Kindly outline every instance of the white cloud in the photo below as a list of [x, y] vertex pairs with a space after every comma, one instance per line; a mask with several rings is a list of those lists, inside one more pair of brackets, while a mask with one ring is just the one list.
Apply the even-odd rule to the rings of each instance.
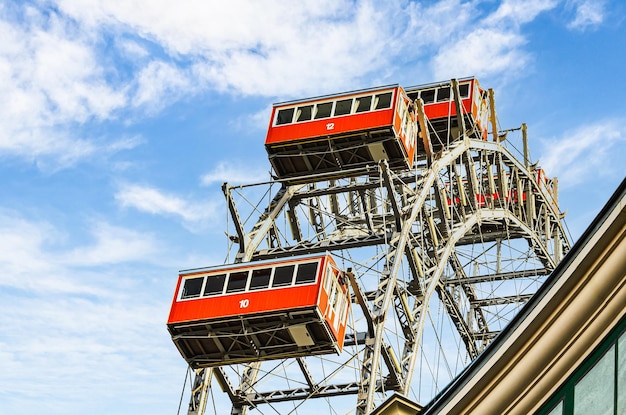
[[258, 169], [239, 164], [239, 165], [227, 162], [219, 162], [212, 171], [202, 176], [201, 181], [202, 185], [211, 185], [215, 183], [221, 184], [227, 182], [234, 185], [239, 184], [245, 184], [262, 182], [270, 180], [269, 169], [269, 164], [266, 171], [259, 168]]
[[568, 2], [570, 6], [575, 8], [575, 18], [568, 24], [568, 28], [576, 30], [584, 30], [588, 28], [600, 25], [604, 21], [605, 7], [605, 0], [571, 0]]
[[49, 168], [62, 168], [102, 152], [107, 147], [101, 140], [111, 141], [112, 137], [92, 137], [89, 126], [124, 116], [127, 121], [146, 114], [153, 115], [175, 101], [211, 90], [234, 92], [245, 95], [291, 96], [312, 93], [325, 93], [354, 86], [357, 78], [388, 66], [397, 51], [390, 48], [393, 43], [393, 24], [386, 9], [377, 8], [368, 2], [309, 1], [294, 7], [291, 2], [235, 2], [223, 3], [192, 1], [174, 4], [166, 1], [153, 1], [148, 8], [140, 1], [117, 2], [67, 1], [19, 5], [0, 9], [0, 93], [10, 104], [0, 116], [0, 152], [34, 161]]
[[451, 37], [458, 33], [465, 32], [466, 27], [470, 27], [471, 22], [475, 21], [480, 12], [472, 2], [462, 2], [458, 0], [443, 0], [433, 3], [427, 2], [426, 4], [418, 2], [410, 3], [407, 8], [409, 19], [407, 30], [402, 39], [404, 43], [415, 45], [405, 52], [419, 54], [420, 50], [424, 49], [428, 51], [441, 45], [449, 42]]
[[0, 210], [0, 233], [2, 237], [0, 241], [0, 263], [4, 271], [1, 276], [0, 283], [7, 278], [12, 278], [21, 272], [31, 273], [44, 271], [50, 268], [50, 261], [41, 253], [42, 245], [55, 242], [61, 235], [49, 224], [28, 221], [15, 213]]
[[132, 149], [144, 143], [145, 139], [140, 136], [131, 136], [112, 139], [105, 137], [93, 137], [83, 138], [72, 134], [68, 131], [53, 128], [50, 130], [32, 131], [33, 141], [19, 149], [23, 158], [34, 161], [39, 168], [47, 172], [54, 172], [74, 165], [84, 160], [102, 159], [124, 150]]
[[527, 53], [520, 49], [526, 41], [521, 34], [486, 28], [488, 29], [478, 29], [470, 33], [464, 38], [453, 44], [445, 46], [433, 60], [434, 73], [438, 79], [449, 79], [453, 77], [498, 75], [506, 71], [516, 71], [525, 66], [529, 58]]
[[291, 1], [261, 1], [251, 2], [243, 0], [236, 0], [225, 3], [188, 0], [174, 4], [166, 0], [153, 0], [148, 8], [142, 1], [102, 2], [95, 0], [59, 0], [57, 5], [67, 14], [91, 27], [98, 28], [105, 26], [124, 26], [123, 30], [139, 33], [143, 37], [163, 45], [171, 55], [210, 55], [215, 56], [220, 53], [228, 53], [234, 49], [261, 47], [287, 42], [293, 30], [329, 17], [338, 20], [345, 11], [349, 12], [354, 3], [346, 1], [303, 1], [296, 8]]
[[[196, 74], [220, 90], [235, 90], [246, 94], [292, 96], [333, 92], [340, 88], [348, 88], [354, 85], [356, 80], [365, 75], [385, 67], [393, 58], [396, 52], [388, 48], [392, 43], [390, 24], [382, 15], [366, 4], [361, 3], [350, 9], [342, 10], [345, 17], [340, 19], [334, 14], [337, 8], [332, 8], [324, 15], [306, 15], [306, 7], [286, 20], [279, 12], [269, 27], [258, 28], [258, 24], [251, 24], [261, 35], [251, 43], [235, 44], [227, 54], [217, 50], [205, 55], [194, 67]], [[271, 36], [267, 37], [260, 33], [267, 30]]]
[[[59, 2], [61, 10], [84, 24], [99, 30], [130, 32], [161, 46], [170, 58], [193, 69], [194, 83], [187, 90], [211, 88], [222, 91], [237, 91], [244, 94], [285, 95], [328, 92], [351, 83], [359, 77], [385, 67], [398, 51], [388, 50], [394, 39], [392, 33], [395, 21], [389, 18], [388, 9], [383, 9], [368, 2], [334, 1], [316, 1], [300, 2], [296, 8], [291, 2], [260, 1], [256, 2], [237, 1], [226, 3], [189, 1], [175, 4], [165, 1], [154, 1], [148, 9], [142, 2], [105, 2], [64, 0]], [[182, 80], [190, 75], [183, 72]]]
[[[50, 293], [21, 295], [12, 293], [0, 292], [0, 301], [7, 307], [0, 319], [4, 331], [0, 335], [0, 365], [4, 368], [0, 373], [0, 382], [3, 386], [1, 409], [4, 413], [39, 413], [44, 407], [47, 414], [83, 413], [96, 406], [102, 412], [126, 413], [149, 412], [164, 406], [175, 410], [178, 392], [167, 390], [180, 387], [184, 370], [180, 357], [168, 337], [165, 327], [169, 294], [159, 293], [147, 284], [141, 285], [137, 283], [130, 289], [117, 286], [118, 290], [103, 301], [103, 297], [60, 296]], [[106, 283], [110, 289], [116, 287], [115, 275], [110, 275]], [[107, 409], [111, 401], [117, 403], [117, 409]], [[144, 384], [150, 384], [151, 388], [141, 389]]]
[[136, 107], [145, 107], [149, 113], [155, 113], [178, 99], [188, 93], [191, 88], [193, 81], [189, 74], [183, 69], [162, 61], [152, 61], [137, 74], [136, 83], [136, 89], [132, 101], [132, 105]]
[[557, 176], [559, 180], [559, 186], [563, 188], [573, 187], [588, 182], [594, 182], [603, 177], [624, 177], [624, 161], [626, 157], [626, 128], [624, 128], [624, 120], [609, 119], [592, 124], [584, 125], [576, 130], [567, 132], [563, 137], [545, 140], [540, 158], [540, 163], [550, 177]]
[[199, 226], [204, 225], [215, 217], [218, 211], [217, 204], [209, 201], [189, 201], [173, 194], [164, 192], [154, 187], [136, 184], [123, 184], [116, 194], [115, 198], [121, 206], [134, 208], [140, 211], [156, 215], [172, 216], [181, 218], [190, 229], [195, 229]]
[[[169, 265], [155, 265], [155, 260], [167, 262], [153, 236], [96, 221], [89, 224], [86, 243], [76, 241], [82, 237], [66, 234], [57, 226], [45, 221], [30, 219], [19, 213], [0, 208], [0, 268], [0, 303], [4, 305], [0, 320], [0, 383], [3, 387], [0, 402], [0, 413], [39, 413], [43, 410], [49, 414], [83, 413], [96, 406], [106, 413], [109, 402], [123, 403], [111, 412], [119, 413], [149, 412], [165, 405], [174, 409], [178, 392], [172, 392], [172, 380], [177, 390], [184, 370], [182, 361], [168, 338], [165, 323], [176, 275]], [[141, 267], [128, 267], [133, 261], [141, 261]], [[152, 384], [148, 390], [140, 390], [144, 384]]]
[[0, 266], [4, 271], [0, 276], [0, 286], [27, 289], [32, 292], [75, 293], [104, 295], [104, 290], [90, 283], [99, 278], [95, 270], [90, 271], [95, 274], [87, 281], [73, 276], [74, 270], [86, 267], [97, 267], [141, 261], [145, 263], [156, 263], [155, 258], [160, 258], [161, 249], [154, 236], [96, 221], [92, 223], [88, 231], [94, 243], [70, 248], [66, 247], [68, 236], [58, 228], [47, 222], [29, 220], [14, 212], [4, 210], [0, 210]]
[[[143, 401], [154, 401], [148, 407], [171, 406], [173, 413], [178, 393], [169, 391], [183, 373], [178, 354], [168, 338], [164, 323], [167, 317], [167, 296], [155, 291], [148, 284], [140, 285], [138, 280], [131, 289], [117, 284], [114, 274], [96, 281], [106, 287], [107, 296], [92, 295], [88, 296], [68, 295], [59, 296], [54, 291], [22, 294], [0, 292], [0, 301], [6, 306], [0, 321], [4, 330], [0, 336], [0, 364], [3, 368], [0, 374], [0, 382], [3, 386], [2, 400], [0, 410], [7, 413], [39, 413], [43, 407], [48, 414], [82, 413], [96, 406], [107, 413], [107, 406], [114, 401], [121, 405], [112, 412], [125, 413], [150, 412]], [[150, 388], [141, 390], [144, 384], [151, 384]], [[90, 395], [89, 399], [78, 398]]]
[[120, 39], [117, 44], [121, 52], [125, 55], [127, 59], [136, 60], [141, 60], [149, 57], [149, 52], [146, 47], [135, 41], [131, 39]]
[[[417, 82], [468, 75], [485, 76], [513, 76], [532, 60], [522, 26], [559, 4], [556, 0], [510, 0], [495, 4], [475, 1], [443, 0], [439, 2], [303, 1], [296, 8], [291, 1], [233, 1], [226, 3], [191, 0], [175, 3], [164, 0], [154, 0], [148, 8], [142, 1], [104, 2], [96, 0], [58, 0], [0, 9], [0, 94], [12, 103], [0, 117], [0, 152], [62, 167], [121, 146], [108, 146], [102, 141], [113, 141], [112, 137], [91, 137], [89, 125], [123, 117], [126, 121], [157, 113], [174, 102], [210, 91], [287, 98], [333, 92], [399, 79], [398, 69], [408, 64], [430, 68], [431, 74], [416, 69]], [[577, 16], [570, 26], [578, 28], [597, 23], [602, 17], [603, 1], [573, 1]]]
[[85, 246], [74, 249], [62, 256], [61, 260], [65, 263], [72, 266], [95, 266], [120, 263], [132, 261], [149, 261], [157, 255], [159, 250], [155, 243], [154, 237], [147, 235], [128, 229], [111, 225], [105, 222], [95, 222], [92, 227], [91, 232], [95, 240], [92, 245]]
[[2, 41], [0, 45], [0, 64], [2, 69], [0, 80], [0, 87], [9, 97], [14, 104], [9, 107], [7, 117], [15, 117], [21, 120], [29, 113], [37, 114], [38, 124], [50, 125], [51, 121], [58, 122], [83, 122], [90, 118], [104, 119], [110, 116], [113, 111], [125, 104], [124, 94], [114, 90], [107, 84], [105, 70], [100, 64], [91, 46], [91, 41], [73, 28], [68, 22], [52, 17], [41, 26], [37, 25], [18, 24], [0, 19], [0, 30]]
[[0, 114], [0, 153], [15, 155], [30, 160], [53, 158], [61, 165], [70, 164], [76, 160], [91, 155], [107, 146], [75, 135], [72, 129], [89, 121], [100, 121], [111, 118], [118, 109], [127, 104], [124, 92], [112, 87], [107, 80], [108, 74], [92, 48], [93, 40], [85, 36], [69, 22], [53, 15], [47, 17], [34, 8], [24, 8], [29, 21], [18, 23], [0, 9], [0, 96], [8, 103]]
[[558, 0], [505, 0], [500, 3], [496, 11], [483, 20], [485, 24], [500, 25], [519, 25], [528, 23], [534, 20], [540, 14], [555, 8], [559, 2]]
[[[499, 4], [495, 11], [486, 15], [481, 15], [478, 3], [466, 3], [460, 13], [460, 25], [446, 37], [440, 40], [439, 51], [432, 59], [432, 68], [437, 79], [448, 79], [452, 77], [471, 76], [514, 76], [527, 66], [531, 59], [530, 53], [523, 48], [528, 42], [522, 32], [522, 26], [534, 20], [539, 14], [553, 9], [558, 3], [554, 0], [508, 0]], [[450, 13], [444, 15], [449, 19]]]
[[267, 132], [269, 121], [271, 117], [272, 105], [267, 105], [266, 107], [254, 113], [250, 114], [244, 114], [233, 121], [238, 130], [245, 130], [250, 128], [250, 126], [254, 126], [256, 129], [265, 133]]

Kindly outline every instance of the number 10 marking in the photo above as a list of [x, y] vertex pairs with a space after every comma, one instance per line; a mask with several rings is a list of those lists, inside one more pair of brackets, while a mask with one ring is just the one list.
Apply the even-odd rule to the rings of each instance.
[[249, 299], [244, 299], [239, 301], [239, 307], [242, 308], [247, 308], [249, 305]]

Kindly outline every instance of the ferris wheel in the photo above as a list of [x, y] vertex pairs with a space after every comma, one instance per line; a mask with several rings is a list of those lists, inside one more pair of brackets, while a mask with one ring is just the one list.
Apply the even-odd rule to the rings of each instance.
[[[174, 341], [194, 372], [188, 413], [275, 414], [368, 414], [395, 393], [421, 404], [428, 402], [491, 342], [536, 291], [569, 248], [557, 202], [556, 182], [546, 178], [542, 170], [530, 164], [526, 153], [520, 162], [505, 142], [498, 139], [493, 98], [472, 78], [410, 88], [392, 86], [275, 105], [266, 146], [276, 178], [268, 182], [222, 186], [233, 227], [228, 229], [230, 265], [181, 272], [168, 327]], [[221, 304], [218, 310], [234, 309], [227, 314], [192, 316], [209, 307], [201, 304]], [[487, 127], [491, 126], [493, 140], [488, 142]]]

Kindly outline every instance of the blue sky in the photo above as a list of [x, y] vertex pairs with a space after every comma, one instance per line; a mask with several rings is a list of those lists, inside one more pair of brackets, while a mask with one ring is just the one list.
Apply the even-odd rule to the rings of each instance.
[[559, 180], [559, 197], [573, 241], [581, 234], [625, 176], [626, 144], [626, 27], [626, 7], [618, 0], [402, 1], [189, 1], [1, 0], [0, 5], [0, 221], [0, 302], [0, 412], [27, 414], [171, 414], [177, 411], [186, 366], [168, 337], [165, 324], [178, 270], [223, 263], [226, 253], [226, 211], [220, 183], [249, 183], [267, 180], [270, 167], [263, 146], [272, 102], [394, 83], [406, 86], [473, 75], [495, 92], [501, 128], [516, 128], [527, 122], [532, 158]]

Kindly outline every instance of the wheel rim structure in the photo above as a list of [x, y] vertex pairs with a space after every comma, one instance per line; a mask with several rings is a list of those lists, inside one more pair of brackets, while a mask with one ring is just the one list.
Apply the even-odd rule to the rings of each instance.
[[[378, 165], [342, 176], [317, 176], [290, 183], [278, 181], [240, 186], [223, 185], [231, 220], [235, 229], [230, 248], [236, 252], [234, 263], [330, 251], [348, 273], [352, 290], [353, 305], [344, 349], [340, 355], [312, 356], [196, 370], [195, 395], [214, 378], [231, 401], [233, 415], [251, 412], [309, 414], [318, 412], [323, 404], [329, 413], [368, 414], [395, 391], [421, 403], [427, 402], [489, 344], [538, 288], [569, 247], [551, 183], [542, 177], [542, 172], [519, 162], [503, 144], [461, 137], [431, 157], [418, 160], [413, 170], [391, 171], [383, 160]], [[203, 413], [204, 408], [190, 408], [191, 413]], [[193, 395], [191, 406], [204, 398]]]

